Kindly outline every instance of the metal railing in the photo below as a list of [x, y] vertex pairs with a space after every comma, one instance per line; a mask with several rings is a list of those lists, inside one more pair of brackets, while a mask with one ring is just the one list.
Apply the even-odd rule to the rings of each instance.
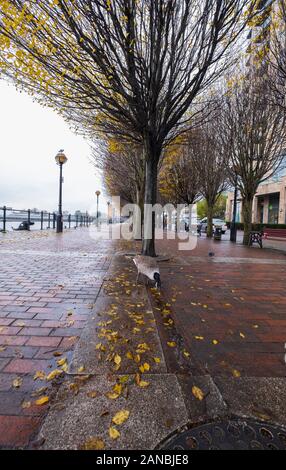
[[[18, 230], [18, 226], [13, 226], [12, 223], [14, 222], [19, 224], [26, 221], [29, 228], [37, 230], [56, 229], [56, 221], [57, 213], [55, 212], [42, 211], [33, 209], [20, 210], [11, 208], [4, 205], [5, 206], [0, 207], [0, 232], [5, 232], [8, 230]], [[84, 226], [87, 227], [97, 218], [89, 215], [87, 211], [85, 214], [71, 214], [63, 213], [63, 220], [64, 228], [75, 228]]]

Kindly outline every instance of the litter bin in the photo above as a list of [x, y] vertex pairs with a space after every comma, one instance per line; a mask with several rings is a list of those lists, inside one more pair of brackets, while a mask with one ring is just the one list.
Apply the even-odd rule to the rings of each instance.
[[222, 232], [222, 228], [220, 227], [215, 227], [214, 236], [214, 240], [221, 240]]

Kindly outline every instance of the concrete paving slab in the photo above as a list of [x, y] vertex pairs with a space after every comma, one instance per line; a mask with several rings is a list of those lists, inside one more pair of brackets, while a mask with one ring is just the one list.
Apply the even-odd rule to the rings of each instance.
[[286, 378], [251, 377], [231, 378], [220, 377], [216, 376], [213, 379], [228, 407], [229, 414], [245, 417], [251, 417], [276, 424], [286, 425]]
[[[223, 398], [218, 388], [210, 375], [196, 376], [184, 375], [177, 376], [181, 387], [187, 409], [188, 410], [189, 424], [192, 424], [220, 418], [228, 414], [228, 407]], [[194, 395], [192, 391], [194, 386], [200, 388], [204, 395], [204, 400], [198, 400]]]
[[[40, 432], [40, 440], [45, 439], [42, 449], [81, 449], [90, 438], [100, 438], [104, 443], [105, 449], [119, 449], [130, 450], [153, 449], [172, 432], [185, 425], [188, 419], [188, 415], [178, 380], [174, 374], [159, 374], [146, 376], [150, 385], [146, 388], [140, 388], [133, 381], [132, 375], [127, 380], [131, 382], [128, 388], [128, 399], [121, 397], [115, 400], [108, 399], [105, 395], [115, 382], [109, 375], [95, 376], [82, 385], [77, 395], [72, 392], [66, 393], [67, 385], [62, 385], [54, 405], [51, 409]], [[129, 418], [121, 425], [112, 424], [112, 418], [119, 410], [129, 410]], [[111, 424], [120, 432], [120, 437], [114, 440], [109, 437], [109, 428]], [[98, 392], [96, 398], [91, 398], [86, 395], [94, 391]]]
[[145, 289], [141, 291], [141, 297], [136, 299], [131, 296], [121, 295], [118, 299], [115, 295], [108, 296], [104, 295], [99, 296], [87, 324], [76, 347], [69, 370], [70, 373], [78, 373], [79, 368], [84, 367], [83, 373], [101, 374], [108, 373], [116, 368], [115, 355], [119, 355], [121, 360], [118, 372], [122, 371], [127, 374], [139, 372], [139, 366], [146, 363], [150, 366], [150, 372], [155, 373], [167, 372], [166, 365], [152, 309]]

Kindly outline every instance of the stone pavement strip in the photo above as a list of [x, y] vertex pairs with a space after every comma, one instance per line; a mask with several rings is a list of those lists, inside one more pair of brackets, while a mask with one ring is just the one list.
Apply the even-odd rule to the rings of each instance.
[[[3, 408], [0, 424], [1, 446], [6, 447], [23, 447], [49, 449], [105, 448], [110, 449], [152, 449], [177, 431], [202, 422], [234, 416], [250, 417], [266, 422], [286, 425], [285, 350], [286, 325], [285, 292], [286, 259], [284, 253], [234, 245], [226, 241], [216, 242], [202, 238], [193, 252], [179, 252], [176, 240], [157, 241], [157, 250], [171, 259], [160, 263], [163, 283], [161, 294], [153, 289], [135, 285], [135, 269], [130, 256], [114, 253], [119, 250], [131, 252], [139, 249], [139, 244], [130, 242], [94, 241], [83, 228], [75, 232], [67, 232], [60, 238], [53, 235], [15, 241], [0, 246], [2, 266], [1, 283], [5, 305], [1, 305], [0, 316], [9, 332], [2, 336], [13, 338], [11, 346], [6, 342], [0, 357], [3, 361], [0, 377]], [[32, 395], [35, 390], [47, 386], [47, 381], [33, 380], [34, 371], [41, 370], [49, 372], [57, 368], [67, 370], [45, 390]], [[116, 413], [126, 409], [128, 417], [121, 425], [112, 422]], [[33, 404], [40, 394], [50, 396], [49, 404], [40, 407]], [[41, 321], [37, 324], [16, 325], [18, 321]], [[43, 345], [40, 341], [50, 341], [57, 337], [60, 343]], [[13, 388], [13, 379], [22, 378], [21, 386]], [[68, 367], [60, 366], [55, 361], [66, 358]], [[18, 300], [28, 296], [37, 300]], [[202, 393], [201, 400], [195, 392], [199, 389]], [[29, 400], [32, 406], [23, 406]], [[15, 350], [26, 357], [16, 355]]]

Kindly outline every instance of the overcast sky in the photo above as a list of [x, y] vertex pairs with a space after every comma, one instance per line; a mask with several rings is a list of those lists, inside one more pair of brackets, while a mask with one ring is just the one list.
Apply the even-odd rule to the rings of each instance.
[[[95, 174], [96, 170], [89, 162], [89, 157], [91, 153], [89, 143], [83, 138], [72, 133], [63, 119], [50, 109], [41, 107], [38, 103], [33, 102], [32, 98], [24, 93], [18, 92], [12, 85], [0, 80], [0, 206], [5, 205], [18, 209], [35, 208], [52, 211], [57, 209], [58, 199], [58, 186], [59, 168], [56, 164], [55, 157], [59, 149], [63, 148], [68, 159], [63, 168], [64, 179], [63, 192], [63, 209], [73, 212], [77, 209], [92, 212], [96, 210], [95, 201], [96, 197], [94, 193], [98, 189], [102, 191], [100, 177]], [[106, 201], [100, 196], [102, 212], [106, 210]]]

